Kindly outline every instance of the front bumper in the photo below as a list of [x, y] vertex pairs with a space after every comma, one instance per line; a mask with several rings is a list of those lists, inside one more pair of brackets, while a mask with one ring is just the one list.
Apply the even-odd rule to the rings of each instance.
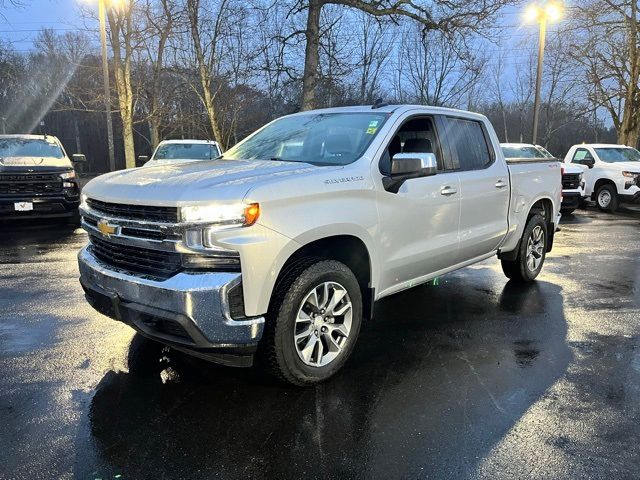
[[634, 204], [636, 203], [640, 203], [640, 191], [639, 191], [634, 194], [623, 194], [619, 195], [620, 201], [624, 203]]
[[563, 192], [562, 196], [563, 195], [561, 207], [563, 209], [574, 209], [579, 207], [582, 200], [584, 196], [579, 192]]
[[125, 322], [143, 335], [198, 357], [219, 363], [240, 366], [250, 366], [258, 342], [262, 336], [265, 318], [257, 317], [235, 320], [231, 318], [228, 299], [228, 292], [241, 282], [241, 273], [209, 272], [181, 272], [166, 280], [160, 281], [137, 276], [108, 267], [93, 256], [86, 246], [78, 254], [80, 280], [89, 302], [95, 309], [112, 318]]
[[[0, 219], [60, 218], [71, 217], [77, 214], [80, 203], [80, 195], [68, 196], [61, 194], [61, 195], [41, 197], [5, 196], [0, 197]], [[33, 203], [33, 210], [29, 211], [15, 211], [14, 204], [20, 202], [29, 202]]]

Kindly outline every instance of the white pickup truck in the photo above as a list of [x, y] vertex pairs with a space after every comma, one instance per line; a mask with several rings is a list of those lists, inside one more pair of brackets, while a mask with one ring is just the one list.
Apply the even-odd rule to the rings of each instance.
[[[584, 202], [585, 192], [584, 170], [580, 167], [576, 165], [564, 164], [562, 172], [562, 195], [561, 212], [564, 216], [570, 214]], [[520, 143], [502, 143], [501, 147], [506, 160], [522, 158], [539, 158], [556, 159], [553, 155], [543, 147], [539, 145]]]
[[585, 194], [593, 200], [601, 211], [616, 211], [620, 203], [640, 203], [640, 152], [633, 148], [622, 145], [600, 144], [581, 144], [572, 146], [564, 160], [566, 165], [573, 165], [583, 169], [585, 180]]
[[276, 119], [242, 141], [217, 160], [114, 172], [92, 180], [83, 190], [83, 225], [89, 234], [89, 244], [79, 252], [80, 281], [92, 306], [107, 315], [127, 323], [141, 334], [201, 358], [237, 366], [259, 365], [278, 378], [300, 386], [328, 379], [346, 362], [376, 300], [428, 281], [436, 277], [497, 255], [508, 278], [531, 282], [540, 272], [558, 223], [561, 191], [560, 163], [543, 159], [517, 159], [506, 163], [491, 123], [482, 115], [442, 108], [407, 106], [349, 107], [304, 112]]

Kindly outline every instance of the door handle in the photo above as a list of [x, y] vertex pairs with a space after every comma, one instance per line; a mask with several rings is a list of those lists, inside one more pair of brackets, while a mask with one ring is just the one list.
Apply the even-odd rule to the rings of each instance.
[[449, 186], [443, 186], [440, 191], [441, 195], [448, 196], [453, 195], [457, 193], [457, 189], [454, 188]]
[[505, 188], [509, 185], [502, 179], [501, 179], [497, 181], [495, 185], [496, 188], [501, 189]]

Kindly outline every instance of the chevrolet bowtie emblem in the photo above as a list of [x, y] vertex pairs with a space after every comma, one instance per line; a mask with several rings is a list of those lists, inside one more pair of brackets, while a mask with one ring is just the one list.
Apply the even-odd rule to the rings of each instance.
[[107, 236], [115, 234], [117, 230], [117, 226], [109, 224], [106, 220], [101, 220], [97, 222], [97, 226], [98, 230], [104, 235]]

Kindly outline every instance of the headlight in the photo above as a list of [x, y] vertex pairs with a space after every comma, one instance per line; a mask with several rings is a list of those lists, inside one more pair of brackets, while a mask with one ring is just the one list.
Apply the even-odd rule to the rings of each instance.
[[59, 174], [60, 178], [64, 180], [75, 179], [76, 176], [75, 171], [68, 171], [70, 172], [66, 172]]
[[254, 224], [258, 219], [260, 212], [260, 208], [258, 203], [254, 203], [249, 205], [244, 204], [224, 205], [212, 205], [192, 206], [182, 207], [180, 211], [181, 220], [186, 223], [205, 223], [223, 226], [249, 226]]
[[578, 180], [581, 181], [582, 181], [584, 174], [585, 173], [579, 173]]
[[87, 206], [87, 195], [83, 194], [81, 194], [81, 201], [80, 208], [86, 208]]
[[624, 177], [627, 177], [634, 178], [639, 175], [640, 175], [640, 172], [635, 172], [623, 171], [622, 173]]

